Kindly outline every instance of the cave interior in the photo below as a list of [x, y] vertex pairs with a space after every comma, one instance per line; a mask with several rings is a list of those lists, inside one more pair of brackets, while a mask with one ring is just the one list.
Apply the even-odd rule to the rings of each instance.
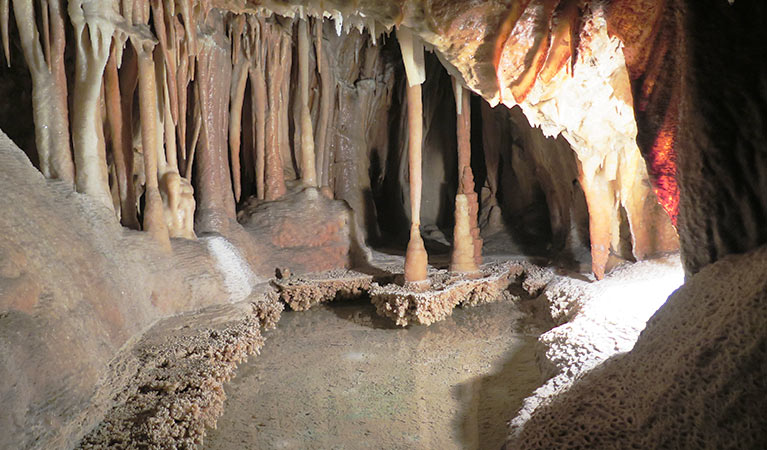
[[[0, 448], [327, 448], [611, 448], [615, 446], [646, 448], [760, 448], [767, 438], [767, 351], [764, 330], [767, 296], [767, 77], [761, 28], [746, 37], [740, 28], [767, 17], [766, 7], [744, 1], [624, 0], [439, 1], [115, 0], [0, 0], [0, 189], [0, 400]], [[300, 418], [276, 425], [269, 416], [300, 416], [303, 402], [327, 416], [320, 425]], [[365, 380], [313, 397], [333, 377], [367, 372]], [[470, 394], [453, 394], [472, 377], [481, 380]], [[381, 361], [347, 367], [342, 358], [364, 361], [369, 354]], [[400, 376], [408, 386], [374, 390]], [[332, 350], [356, 339], [357, 350]], [[422, 361], [448, 358], [436, 369]], [[460, 364], [468, 374], [450, 378]]]

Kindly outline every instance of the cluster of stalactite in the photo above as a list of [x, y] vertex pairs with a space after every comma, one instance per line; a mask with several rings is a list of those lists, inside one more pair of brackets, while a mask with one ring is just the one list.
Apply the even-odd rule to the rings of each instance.
[[[547, 135], [563, 134], [578, 155], [579, 181], [588, 204], [593, 271], [601, 279], [609, 256], [619, 247], [622, 207], [630, 225], [634, 257], [638, 259], [675, 245], [657, 245], [653, 203], [647, 200], [646, 174], [631, 132], [619, 131], [618, 138], [587, 123], [589, 114], [569, 93], [601, 76], [591, 63], [602, 56], [616, 60], [605, 44], [603, 17], [578, 0], [539, 0], [514, 2], [506, 6], [493, 2], [473, 9], [461, 4], [422, 11], [437, 26], [427, 30], [415, 7], [394, 11], [364, 0], [352, 9], [333, 2], [298, 6], [264, 2], [276, 12], [245, 2], [179, 0], [0, 0], [0, 33], [7, 62], [11, 62], [9, 22], [13, 16], [31, 81], [36, 144], [40, 170], [48, 177], [62, 180], [111, 209], [125, 226], [149, 232], [166, 248], [170, 237], [194, 238], [196, 232], [223, 231], [236, 220], [236, 205], [250, 197], [268, 201], [280, 199], [294, 185], [316, 187], [328, 196], [347, 200], [359, 217], [366, 208], [364, 194], [371, 181], [359, 181], [371, 166], [371, 140], [377, 140], [368, 129], [387, 130], [372, 121], [386, 102], [361, 109], [362, 95], [374, 102], [389, 95], [375, 85], [382, 66], [376, 44], [382, 30], [396, 28], [408, 85], [406, 89], [410, 236], [405, 271], [407, 281], [425, 281], [428, 260], [421, 235], [423, 112], [421, 85], [425, 81], [424, 40], [438, 51], [455, 81], [457, 160], [453, 271], [476, 273], [482, 246], [477, 217], [480, 210], [470, 163], [469, 87], [493, 104], [520, 105], [532, 124], [548, 128]], [[618, 108], [616, 126], [621, 126], [632, 101], [625, 66], [595, 84], [611, 88], [609, 99], [593, 103], [604, 109]], [[676, 198], [658, 185], [658, 170], [673, 169], [673, 136], [651, 132], [657, 149], [650, 176], [665, 207]], [[354, 113], [365, 113], [365, 136], [349, 136], [346, 124]], [[482, 19], [483, 27], [454, 29], [446, 26], [451, 16]], [[490, 196], [481, 200], [492, 204], [498, 185], [493, 169], [488, 171]], [[74, 76], [64, 66], [67, 45], [75, 47]], [[561, 236], [568, 221], [553, 214], [552, 225]], [[652, 84], [657, 67], [644, 65], [647, 83]], [[633, 80], [635, 60], [630, 53], [626, 60]], [[585, 118], [576, 122], [574, 108]], [[488, 157], [488, 168], [499, 163]]]
[[[648, 88], [658, 79], [661, 57], [653, 59], [657, 64], [647, 65], [638, 58], [636, 48], [630, 48], [624, 62], [620, 42], [612, 37], [616, 34], [626, 36], [626, 23], [619, 23], [622, 16], [631, 16], [629, 24], [637, 33], [636, 9], [647, 9], [642, 14], [650, 19], [643, 42], [654, 39], [664, 42], [669, 37], [657, 33], [656, 7], [650, 2], [616, 2], [612, 4], [571, 0], [540, 0], [527, 2], [516, 2], [507, 16], [496, 44], [495, 68], [500, 101], [510, 107], [519, 103], [532, 125], [543, 127], [546, 135], [553, 136], [562, 133], [569, 141], [578, 157], [579, 182], [583, 189], [588, 206], [593, 273], [602, 279], [610, 256], [620, 254], [622, 214], [626, 215], [632, 239], [633, 258], [642, 259], [655, 253], [673, 250], [678, 246], [671, 224], [675, 217], [677, 200], [673, 147], [675, 114], [673, 107], [661, 114], [653, 112], [652, 117], [664, 116], [662, 125], [647, 126]], [[655, 212], [657, 200], [670, 216], [669, 221]], [[645, 131], [637, 135], [634, 106]], [[667, 95], [671, 105], [676, 104], [673, 95]], [[646, 167], [641, 157], [640, 147], [648, 163]], [[654, 193], [647, 187], [648, 181], [653, 185]], [[602, 115], [607, 120], [595, 120]]]
[[[112, 210], [124, 226], [147, 231], [164, 247], [170, 249], [170, 237], [195, 238], [195, 232], [220, 231], [236, 218], [236, 203], [251, 194], [260, 200], [277, 200], [288, 192], [286, 179], [295, 176], [303, 186], [318, 187], [328, 196], [349, 194], [334, 174], [333, 157], [352, 158], [358, 155], [335, 155], [328, 131], [342, 103], [334, 55], [323, 52], [324, 20], [297, 16], [290, 18], [265, 14], [237, 14], [216, 9], [206, 2], [157, 0], [131, 1], [46, 0], [38, 2], [0, 2], [0, 19], [5, 57], [10, 64], [8, 25], [12, 12], [33, 84], [33, 112], [40, 171], [47, 177], [68, 183]], [[406, 277], [409, 281], [426, 279], [426, 254], [420, 234], [422, 114], [420, 84], [424, 81], [423, 44], [417, 36], [402, 28], [400, 37], [409, 83], [408, 91], [410, 186], [412, 214], [411, 242], [406, 259]], [[477, 273], [482, 244], [477, 223], [478, 202], [470, 165], [470, 124], [469, 91], [456, 79], [459, 171], [453, 271]], [[64, 60], [68, 25], [73, 31], [76, 62], [71, 93], [69, 89]], [[355, 56], [372, 43], [363, 41], [361, 48], [353, 48]], [[369, 58], [368, 71], [375, 68], [377, 58]], [[341, 36], [341, 16], [333, 25]], [[375, 46], [376, 32], [367, 36]]]
[[[208, 2], [153, 0], [90, 1], [82, 0], [4, 1], [0, 1], [0, 28], [6, 62], [11, 63], [9, 21], [14, 18], [24, 57], [32, 78], [35, 137], [40, 169], [46, 177], [62, 180], [111, 209], [126, 227], [147, 230], [167, 247], [169, 237], [194, 238], [195, 207], [199, 208], [196, 230], [208, 231], [235, 217], [235, 203], [242, 195], [241, 173], [253, 173], [257, 198], [275, 200], [286, 192], [282, 158], [290, 154], [289, 111], [292, 53], [297, 40], [301, 113], [297, 117], [299, 164], [303, 183], [314, 186], [327, 180], [328, 157], [322, 132], [316, 144], [309, 112], [309, 55], [312, 39], [309, 20], [283, 20], [251, 14], [236, 15], [213, 9]], [[63, 59], [67, 44], [75, 46], [75, 70], [70, 92]], [[323, 97], [319, 122], [326, 122], [331, 104]], [[314, 22], [317, 55], [321, 52], [322, 27]], [[196, 204], [191, 181], [194, 175], [198, 192]], [[65, 42], [69, 26], [75, 42]], [[315, 170], [315, 145], [317, 149], [319, 171]], [[250, 95], [247, 108], [243, 108], [247, 91]], [[240, 160], [250, 165], [241, 171]]]

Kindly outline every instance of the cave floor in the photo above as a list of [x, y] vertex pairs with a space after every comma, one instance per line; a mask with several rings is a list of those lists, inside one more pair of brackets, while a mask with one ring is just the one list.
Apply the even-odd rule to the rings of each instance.
[[523, 401], [543, 381], [534, 357], [536, 341], [545, 326], [523, 311], [525, 305], [508, 299], [474, 308], [458, 309], [447, 320], [428, 326], [396, 327], [391, 321], [378, 317], [368, 298], [320, 305], [304, 312], [285, 311], [276, 329], [265, 334], [267, 341], [261, 353], [240, 366], [235, 377], [225, 388], [227, 395], [224, 415], [218, 420], [217, 429], [207, 432], [204, 449], [285, 448], [292, 449], [317, 448], [500, 448], [507, 435], [507, 421], [517, 412]]

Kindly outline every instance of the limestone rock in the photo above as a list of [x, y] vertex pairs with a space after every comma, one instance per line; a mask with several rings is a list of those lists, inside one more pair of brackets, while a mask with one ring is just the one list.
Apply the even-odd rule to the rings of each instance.
[[767, 439], [767, 365], [767, 349], [764, 323], [767, 319], [767, 249], [763, 247], [747, 254], [729, 257], [708, 266], [689, 279], [648, 322], [631, 352], [615, 356], [578, 380], [571, 389], [538, 409], [517, 435], [506, 444], [509, 449], [556, 448], [760, 448]]

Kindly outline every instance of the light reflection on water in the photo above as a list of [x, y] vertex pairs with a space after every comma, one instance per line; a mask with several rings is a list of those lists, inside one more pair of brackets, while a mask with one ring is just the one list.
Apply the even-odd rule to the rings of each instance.
[[525, 397], [542, 382], [535, 360], [534, 347], [540, 330], [510, 301], [457, 311], [448, 320], [426, 327], [397, 328], [388, 320], [378, 317], [367, 299], [318, 307], [306, 312], [285, 312], [276, 330], [269, 332], [261, 355], [240, 366], [236, 377], [226, 388], [228, 399], [217, 430], [210, 430], [205, 441], [205, 449], [267, 448], [499, 448], [507, 435], [506, 422], [513, 417]]

